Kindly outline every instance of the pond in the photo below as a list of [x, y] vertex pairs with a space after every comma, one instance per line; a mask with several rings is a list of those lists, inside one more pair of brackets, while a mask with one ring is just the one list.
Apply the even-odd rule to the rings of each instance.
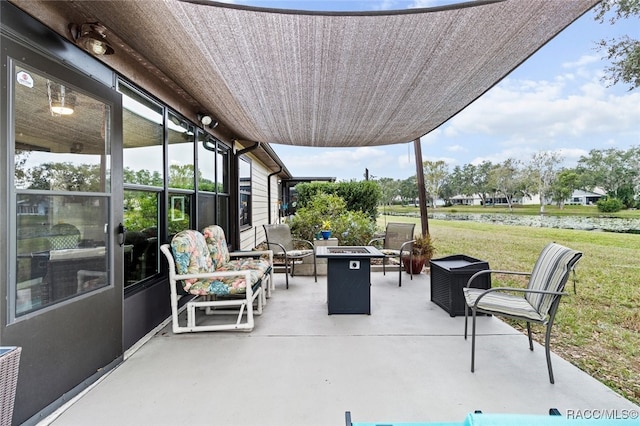
[[[429, 219], [446, 220], [456, 220], [509, 225], [584, 230], [629, 233], [640, 233], [640, 219], [632, 218], [585, 217], [577, 216], [561, 216], [539, 215], [535, 216], [523, 215], [516, 215], [493, 213], [461, 213], [435, 212], [431, 211], [428, 215]], [[406, 216], [420, 216], [417, 214], [409, 214]]]

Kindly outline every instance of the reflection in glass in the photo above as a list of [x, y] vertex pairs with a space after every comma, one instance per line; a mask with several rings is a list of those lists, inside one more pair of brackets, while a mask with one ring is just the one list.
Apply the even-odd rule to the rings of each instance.
[[190, 229], [191, 203], [191, 195], [183, 193], [173, 193], [169, 192], [169, 203], [168, 210], [169, 214], [168, 221], [169, 234], [171, 238], [178, 232], [183, 230]]
[[218, 195], [217, 219], [216, 223], [224, 229], [227, 234], [228, 234], [230, 227], [229, 216], [230, 200], [229, 196]]
[[194, 127], [184, 120], [178, 117], [174, 113], [169, 113], [168, 128], [168, 150], [169, 172], [169, 186], [172, 188], [191, 189], [195, 188], [194, 174], [195, 165], [194, 146], [195, 140]]
[[202, 193], [199, 193], [198, 200], [198, 221], [197, 229], [202, 229], [208, 226], [213, 224], [217, 224], [216, 220], [215, 199], [215, 195]]
[[163, 110], [161, 106], [144, 97], [126, 85], [119, 82], [118, 89], [123, 95], [123, 145], [124, 183], [154, 186], [163, 186]]
[[229, 180], [230, 158], [229, 148], [219, 142], [216, 157], [216, 181], [218, 185], [219, 192], [229, 194]]
[[129, 286], [154, 275], [159, 272], [158, 257], [159, 196], [158, 192], [131, 190], [124, 190], [124, 224], [127, 231], [125, 235], [124, 250], [124, 265], [125, 287]]
[[[109, 143], [111, 110], [110, 106], [62, 82], [44, 77], [34, 70], [23, 66], [16, 66], [15, 103], [15, 118], [14, 185], [16, 189], [104, 192], [110, 191], [110, 148]], [[67, 107], [73, 104], [73, 111], [67, 110], [68, 114], [62, 115], [54, 108], [61, 102], [61, 95]]]
[[102, 196], [48, 195], [18, 194], [17, 199], [17, 256], [16, 317], [54, 303], [68, 299], [78, 294], [109, 285], [107, 243], [105, 229], [109, 208], [108, 198]]
[[17, 64], [14, 68], [14, 144], [15, 236], [15, 253], [11, 253], [16, 269], [14, 286], [15, 315], [19, 316], [71, 298], [79, 294], [109, 285], [109, 249], [106, 231], [109, 218], [111, 164], [110, 145], [112, 107], [62, 81], [43, 76], [37, 70]]
[[241, 157], [239, 163], [239, 221], [240, 227], [251, 226], [251, 207], [252, 209], [251, 200], [251, 163], [246, 159]]

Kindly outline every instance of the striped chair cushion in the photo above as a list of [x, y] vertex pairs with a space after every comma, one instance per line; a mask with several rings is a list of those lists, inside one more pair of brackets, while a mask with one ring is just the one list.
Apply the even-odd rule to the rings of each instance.
[[[488, 294], [482, 298], [478, 304], [478, 309], [486, 312], [512, 316], [529, 319], [538, 322], [546, 322], [546, 315], [541, 315], [526, 299], [519, 295], [514, 295], [496, 291]], [[485, 289], [467, 288], [463, 288], [464, 296], [468, 305], [473, 307], [479, 295], [486, 291]]]
[[[383, 249], [378, 250], [386, 256], [400, 256], [400, 250], [390, 249], [383, 248]], [[409, 252], [405, 250], [404, 253], [408, 253]]]
[[[549, 243], [542, 251], [532, 271], [529, 281], [528, 289], [559, 292], [563, 290], [571, 268], [580, 257], [581, 253], [558, 244], [554, 243]], [[549, 312], [555, 296], [532, 293], [527, 293], [525, 297], [530, 304], [539, 312], [545, 315]]]

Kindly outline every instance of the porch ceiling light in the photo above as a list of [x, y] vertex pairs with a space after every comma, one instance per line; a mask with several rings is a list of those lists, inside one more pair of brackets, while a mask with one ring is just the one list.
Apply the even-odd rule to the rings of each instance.
[[79, 46], [88, 52], [96, 56], [109, 55], [114, 54], [114, 50], [106, 41], [105, 27], [97, 23], [87, 23], [79, 25], [70, 23], [69, 28], [73, 41]]
[[217, 127], [218, 123], [218, 121], [213, 119], [211, 116], [203, 113], [198, 113], [197, 115], [198, 119], [203, 126], [207, 126], [213, 129], [213, 128]]

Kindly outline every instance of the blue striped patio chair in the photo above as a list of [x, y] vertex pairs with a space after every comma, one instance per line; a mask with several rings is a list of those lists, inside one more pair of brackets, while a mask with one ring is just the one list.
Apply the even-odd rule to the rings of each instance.
[[[555, 243], [550, 243], [542, 251], [531, 272], [520, 272], [497, 270], [483, 270], [471, 276], [466, 286], [463, 290], [465, 301], [468, 307], [465, 311], [465, 340], [467, 336], [469, 309], [472, 317], [472, 333], [471, 372], [474, 372], [476, 325], [476, 314], [480, 312], [520, 320], [526, 321], [530, 350], [533, 350], [531, 322], [546, 325], [545, 344], [546, 357], [550, 382], [554, 384], [554, 379], [550, 355], [550, 340], [551, 330], [561, 297], [566, 294], [564, 288], [570, 274], [581, 257], [582, 253]], [[486, 290], [471, 287], [472, 281], [483, 274], [496, 274], [529, 275], [529, 282], [526, 288], [497, 287]]]

